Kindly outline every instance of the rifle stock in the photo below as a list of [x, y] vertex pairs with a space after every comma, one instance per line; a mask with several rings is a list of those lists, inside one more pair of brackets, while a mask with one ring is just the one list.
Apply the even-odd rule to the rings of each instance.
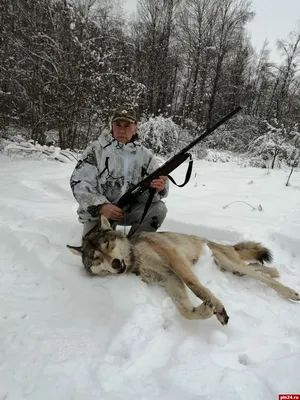
[[224, 117], [198, 137], [158, 168], [137, 184], [135, 185], [129, 190], [120, 198], [116, 204], [119, 208], [124, 208], [129, 205], [134, 203], [140, 195], [150, 188], [150, 184], [152, 180], [161, 176], [167, 176], [187, 159], [190, 155], [188, 151], [208, 136], [220, 126], [230, 119], [243, 108], [240, 105]]

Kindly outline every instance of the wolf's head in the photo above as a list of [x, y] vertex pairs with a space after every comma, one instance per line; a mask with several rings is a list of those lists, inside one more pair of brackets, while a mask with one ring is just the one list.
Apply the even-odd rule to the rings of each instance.
[[86, 270], [93, 275], [105, 276], [111, 274], [120, 274], [126, 272], [130, 262], [130, 245], [125, 235], [112, 229], [109, 222], [106, 217], [102, 216], [98, 228], [85, 236], [81, 247], [67, 246], [73, 253], [82, 257], [83, 264]]

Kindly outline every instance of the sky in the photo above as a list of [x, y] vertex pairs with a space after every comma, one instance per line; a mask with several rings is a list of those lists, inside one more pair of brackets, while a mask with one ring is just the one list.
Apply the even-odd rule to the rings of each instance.
[[252, 22], [248, 25], [248, 29], [251, 35], [252, 43], [258, 52], [261, 48], [265, 39], [267, 39], [269, 43], [269, 47], [271, 50], [271, 60], [278, 61], [280, 57], [276, 48], [276, 43], [277, 39], [285, 39], [291, 31], [295, 30], [298, 26], [300, 27], [300, 0], [252, 0], [252, 6], [253, 10], [256, 14]]
[[[271, 51], [270, 59], [276, 62], [280, 61], [280, 56], [276, 48], [276, 43], [277, 39], [285, 39], [291, 31], [297, 28], [297, 23], [300, 28], [300, 0], [252, 0], [252, 8], [256, 15], [252, 22], [248, 24], [248, 30], [250, 33], [253, 46], [259, 52], [263, 44], [265, 39], [267, 39], [269, 43], [269, 48]], [[137, 0], [124, 0], [126, 9], [130, 12], [136, 11]]]

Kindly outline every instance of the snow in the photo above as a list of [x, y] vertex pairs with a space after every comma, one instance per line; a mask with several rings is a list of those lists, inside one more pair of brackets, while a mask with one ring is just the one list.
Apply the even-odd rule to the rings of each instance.
[[[66, 249], [66, 244], [79, 245], [82, 228], [76, 216], [77, 205], [69, 187], [69, 178], [75, 164], [44, 160], [10, 158], [0, 154], [0, 179], [1, 189], [0, 204], [0, 399], [11, 400], [94, 400], [207, 400], [224, 399], [228, 400], [277, 399], [279, 393], [299, 393], [300, 333], [300, 305], [283, 299], [274, 290], [255, 280], [221, 272], [213, 263], [208, 250], [195, 267], [199, 279], [221, 299], [230, 317], [228, 327], [222, 327], [215, 317], [204, 321], [186, 321], [179, 315], [172, 302], [161, 288], [148, 286], [135, 276], [92, 278], [85, 274], [80, 260]], [[300, 291], [300, 172], [293, 172], [290, 187], [285, 187], [288, 171], [272, 171], [240, 166], [233, 162], [196, 161], [191, 182], [183, 189], [171, 185], [167, 205], [169, 212], [161, 229], [198, 234], [223, 243], [231, 243], [246, 239], [260, 240], [273, 251], [275, 262], [281, 273], [280, 281]], [[172, 175], [179, 184], [184, 180], [186, 165], [182, 165]]]

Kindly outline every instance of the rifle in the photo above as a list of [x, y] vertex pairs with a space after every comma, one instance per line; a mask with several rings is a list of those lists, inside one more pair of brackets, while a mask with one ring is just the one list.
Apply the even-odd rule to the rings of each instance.
[[[147, 190], [150, 189], [150, 184], [152, 180], [157, 178], [160, 176], [168, 176], [170, 180], [178, 186], [181, 187], [185, 186], [188, 182], [192, 171], [192, 161], [190, 153], [188, 151], [208, 136], [219, 127], [239, 112], [243, 108], [239, 106], [224, 117], [198, 137], [154, 171], [141, 181], [135, 185], [129, 190], [120, 198], [116, 204], [118, 207], [123, 209], [135, 202], [137, 198]], [[190, 163], [185, 182], [181, 185], [177, 185], [171, 176], [168, 175], [188, 158], [190, 158]]]
[[[223, 124], [230, 119], [243, 108], [239, 106], [232, 111], [194, 140], [145, 178], [122, 195], [115, 205], [124, 210], [137, 201], [138, 197], [148, 190], [149, 190], [149, 194], [141, 220], [139, 224], [140, 225], [145, 217], [155, 194], [156, 190], [150, 187], [151, 181], [161, 176], [167, 176], [176, 186], [183, 187], [188, 183], [192, 172], [193, 161], [189, 150], [203, 140]], [[179, 186], [169, 174], [185, 161], [188, 157], [190, 160], [184, 183]], [[110, 221], [111, 225], [115, 228], [115, 221]], [[88, 236], [96, 227], [87, 233]]]

